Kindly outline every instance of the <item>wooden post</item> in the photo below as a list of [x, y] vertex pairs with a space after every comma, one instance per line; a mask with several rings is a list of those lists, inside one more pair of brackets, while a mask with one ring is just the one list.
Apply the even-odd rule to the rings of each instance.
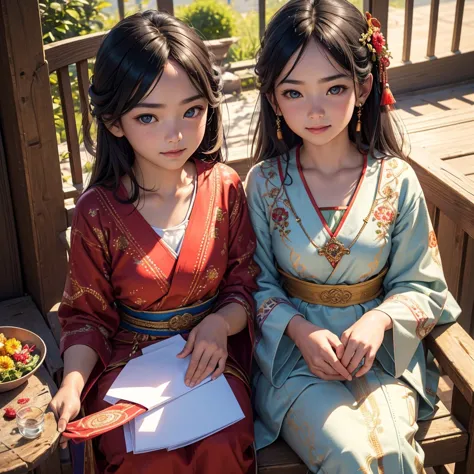
[[403, 44], [402, 61], [405, 62], [410, 62], [411, 47], [412, 39], [413, 21], [414, 5], [414, 0], [405, 0], [405, 13], [404, 36]]
[[121, 20], [125, 17], [125, 13], [124, 0], [118, 0], [118, 1], [119, 19]]
[[388, 36], [388, 18], [389, 4], [389, 0], [371, 0], [371, 8], [370, 13], [381, 22], [381, 29], [387, 40]]
[[258, 0], [258, 4], [259, 26], [259, 38], [262, 39], [264, 35], [266, 23], [266, 0]]
[[173, 0], [157, 0], [157, 8], [159, 11], [163, 11], [171, 14], [174, 15], [174, 7]]
[[440, 0], [431, 0], [431, 4], [429, 26], [428, 42], [427, 51], [427, 57], [431, 59], [435, 56], [435, 50], [436, 40], [438, 21]]
[[3, 148], [2, 135], [0, 130], [0, 226], [2, 237], [0, 248], [0, 301], [11, 298], [22, 296], [23, 292], [23, 287], [17, 241], [17, 236], [11, 198], [9, 182], [7, 173], [6, 158]]
[[0, 99], [0, 125], [2, 129], [16, 225], [26, 292], [30, 293], [44, 316], [61, 297], [66, 271], [66, 254], [58, 235], [66, 229], [66, 219], [49, 81], [48, 67], [44, 55], [38, 0], [0, 0]]
[[451, 51], [456, 54], [459, 50], [459, 49], [463, 19], [465, 0], [457, 0], [456, 3], [455, 17], [452, 42]]
[[[456, 474], [472, 474], [474, 467], [474, 440], [472, 437], [474, 430], [474, 410], [472, 405], [472, 401], [468, 402], [458, 388], [456, 386], [453, 388], [452, 403], [452, 413], [456, 418], [462, 424], [469, 434], [469, 441], [465, 460], [456, 464], [455, 470]], [[468, 353], [466, 356], [469, 357]]]

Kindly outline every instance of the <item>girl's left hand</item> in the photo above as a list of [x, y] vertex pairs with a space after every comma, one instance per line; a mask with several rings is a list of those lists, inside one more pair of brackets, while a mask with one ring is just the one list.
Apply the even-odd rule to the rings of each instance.
[[185, 348], [176, 356], [183, 359], [192, 353], [192, 357], [187, 371], [185, 377], [185, 381], [186, 385], [193, 387], [201, 382], [211, 374], [213, 381], [224, 372], [227, 355], [227, 342], [229, 326], [224, 317], [216, 313], [212, 313], [205, 317], [190, 333]]
[[386, 313], [376, 310], [371, 310], [363, 316], [343, 333], [341, 337], [341, 341], [345, 347], [341, 362], [351, 375], [365, 357], [364, 363], [354, 376], [360, 377], [366, 374], [372, 366], [377, 352], [383, 341], [385, 331], [392, 327], [392, 320]]

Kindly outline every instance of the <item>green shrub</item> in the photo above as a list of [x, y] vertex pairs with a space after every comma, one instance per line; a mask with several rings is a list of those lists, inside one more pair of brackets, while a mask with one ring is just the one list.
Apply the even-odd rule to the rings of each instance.
[[189, 5], [177, 8], [176, 11], [176, 16], [195, 29], [202, 39], [207, 40], [226, 38], [234, 35], [236, 26], [235, 14], [231, 7], [218, 0], [197, 0]]
[[[254, 59], [260, 46], [259, 29], [259, 13], [256, 11], [252, 11], [238, 16], [237, 21], [236, 36], [239, 36], [239, 41], [231, 47], [228, 57], [228, 61], [232, 62], [250, 59]], [[285, 2], [282, 0], [267, 0], [266, 9], [266, 24], [268, 24], [273, 15], [278, 11]]]
[[[42, 0], [39, 4], [40, 8], [44, 45], [64, 39], [83, 35], [102, 30], [107, 18], [101, 11], [111, 4], [102, 0]], [[65, 126], [59, 94], [57, 77], [55, 73], [50, 75], [50, 82], [57, 142], [60, 143], [66, 140]], [[79, 95], [76, 68], [72, 65], [69, 70], [75, 113], [76, 125], [79, 131], [79, 139], [82, 140], [80, 127], [81, 121], [81, 113], [79, 109]], [[66, 159], [65, 155], [60, 159]]]
[[103, 29], [103, 23], [106, 18], [102, 11], [111, 4], [102, 0], [41, 0], [39, 4], [40, 8], [44, 43], [46, 44], [63, 39], [86, 34]]

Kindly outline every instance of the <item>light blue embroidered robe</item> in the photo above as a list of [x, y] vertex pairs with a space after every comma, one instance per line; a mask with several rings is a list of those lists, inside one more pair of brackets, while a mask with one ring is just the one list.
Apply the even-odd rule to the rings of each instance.
[[[259, 289], [254, 295], [257, 307], [257, 337], [255, 357], [258, 366], [254, 379], [255, 408], [258, 416], [255, 424], [257, 449], [267, 446], [278, 437], [284, 424], [290, 425], [289, 407], [301, 408], [296, 402], [308, 388], [326, 382], [311, 374], [299, 350], [285, 332], [288, 323], [298, 313], [314, 324], [330, 330], [338, 336], [369, 310], [376, 308], [388, 314], [393, 320], [393, 330], [387, 331], [373, 368], [363, 379], [364, 388], [345, 383], [351, 394], [374, 390], [375, 385], [382, 387], [384, 400], [391, 400], [388, 413], [381, 415], [377, 406], [381, 402], [372, 400], [368, 411], [376, 418], [381, 416], [369, 430], [372, 445], [375, 434], [393, 422], [386, 417], [406, 416], [402, 412], [411, 410], [401, 398], [410, 397], [410, 391], [419, 402], [418, 419], [427, 418], [435, 405], [438, 376], [431, 359], [427, 364], [421, 342], [435, 324], [453, 322], [461, 311], [447, 288], [442, 269], [439, 252], [420, 184], [412, 168], [399, 158], [365, 159], [365, 166], [359, 185], [334, 234], [328, 227], [307, 186], [299, 161], [298, 149], [291, 151], [285, 195], [281, 187], [287, 165], [283, 158], [274, 158], [258, 164], [249, 172], [246, 187], [251, 217], [258, 241], [256, 259], [262, 271], [258, 279]], [[342, 308], [310, 304], [288, 296], [281, 286], [277, 265], [285, 272], [297, 278], [321, 284], [355, 284], [370, 279], [388, 267], [382, 296], [366, 303]], [[323, 247], [332, 234], [350, 250], [334, 268], [309, 240], [296, 220], [292, 207], [299, 216], [304, 228], [318, 248]], [[314, 472], [337, 472], [324, 467], [325, 451], [314, 454], [314, 446], [298, 450], [301, 439], [286, 439]], [[325, 409], [326, 399], [313, 398], [299, 419], [291, 419], [294, 425], [302, 424], [304, 415]], [[422, 457], [410, 460], [406, 466], [391, 464], [385, 472], [410, 472], [420, 465]], [[397, 385], [405, 387], [405, 396], [389, 392]], [[416, 426], [406, 438], [411, 447]], [[394, 430], [403, 438], [401, 429], [394, 424]], [[340, 426], [338, 430], [351, 430], [351, 426]], [[382, 452], [375, 452], [374, 457], [383, 458]], [[375, 468], [369, 463], [366, 473]], [[367, 223], [357, 238], [365, 219]], [[340, 466], [341, 472], [351, 472]]]

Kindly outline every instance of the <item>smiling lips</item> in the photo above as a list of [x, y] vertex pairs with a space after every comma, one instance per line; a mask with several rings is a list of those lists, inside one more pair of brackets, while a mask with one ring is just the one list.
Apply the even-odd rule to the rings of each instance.
[[178, 157], [187, 149], [185, 148], [183, 149], [181, 149], [171, 150], [167, 152], [161, 152], [161, 154], [171, 158]]
[[332, 126], [328, 125], [327, 126], [323, 126], [317, 127], [306, 128], [310, 133], [315, 134], [315, 135], [324, 133], [327, 130]]

